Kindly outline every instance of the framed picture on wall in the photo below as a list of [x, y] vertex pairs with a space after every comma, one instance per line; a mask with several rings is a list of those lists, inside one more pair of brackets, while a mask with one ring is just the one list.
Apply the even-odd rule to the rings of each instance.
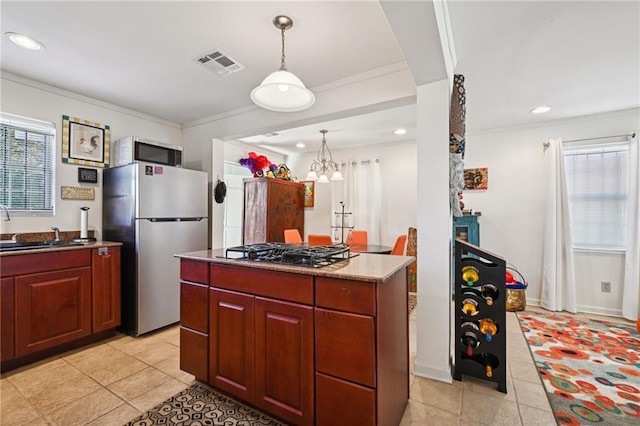
[[315, 189], [315, 182], [313, 181], [301, 181], [301, 182], [304, 186], [304, 207], [314, 207]]
[[109, 126], [98, 123], [80, 119], [76, 117], [71, 117], [63, 115], [62, 152], [62, 161], [66, 163], [99, 167], [109, 167], [110, 139], [110, 130]]
[[475, 168], [473, 169], [464, 169], [464, 183], [465, 181], [464, 190], [488, 190], [488, 168]]

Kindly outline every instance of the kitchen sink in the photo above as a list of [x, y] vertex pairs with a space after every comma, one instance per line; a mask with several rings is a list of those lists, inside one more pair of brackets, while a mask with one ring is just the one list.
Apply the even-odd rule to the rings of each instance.
[[0, 252], [11, 251], [27, 250], [40, 249], [48, 249], [56, 247], [82, 246], [83, 243], [67, 241], [49, 241], [27, 242], [4, 241], [0, 241]]

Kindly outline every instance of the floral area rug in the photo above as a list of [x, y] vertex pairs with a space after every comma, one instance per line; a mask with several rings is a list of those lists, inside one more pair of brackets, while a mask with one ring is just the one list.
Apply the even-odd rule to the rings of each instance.
[[134, 426], [169, 425], [198, 426], [202, 425], [247, 426], [253, 425], [266, 426], [286, 426], [280, 422], [209, 387], [199, 382], [194, 384], [150, 410], [144, 413], [124, 426]]
[[589, 320], [564, 314], [552, 313], [522, 312], [517, 315], [554, 413], [558, 425], [640, 425], [640, 337], [634, 326], [604, 321]]

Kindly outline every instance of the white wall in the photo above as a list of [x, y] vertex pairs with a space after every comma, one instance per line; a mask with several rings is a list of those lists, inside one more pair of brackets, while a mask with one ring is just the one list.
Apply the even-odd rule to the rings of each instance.
[[[475, 134], [467, 128], [465, 163], [465, 168], [488, 167], [488, 191], [464, 191], [464, 206], [483, 213], [479, 218], [481, 246], [503, 257], [523, 274], [529, 285], [526, 295], [529, 304], [539, 304], [541, 295], [543, 209], [544, 194], [543, 187], [543, 142], [551, 138], [560, 138], [567, 140], [598, 137], [630, 133], [640, 128], [640, 109], [619, 112], [544, 123], [534, 127], [506, 129], [488, 133]], [[621, 254], [601, 253], [576, 253], [575, 260], [577, 287], [577, 302], [579, 311], [615, 315], [621, 315], [621, 293], [624, 259]], [[601, 293], [600, 281], [611, 281], [611, 293]]]
[[[417, 176], [416, 141], [402, 141], [395, 143], [375, 144], [347, 149], [339, 149], [339, 138], [330, 143], [330, 148], [335, 161], [339, 163], [351, 160], [368, 160], [374, 158], [379, 158], [382, 177], [381, 245], [393, 246], [398, 235], [407, 233], [409, 227], [416, 227], [417, 220], [416, 211]], [[320, 184], [316, 182], [315, 187], [315, 200], [314, 207], [305, 208], [305, 239], [308, 234], [333, 234], [331, 227], [331, 219], [334, 212], [331, 205], [331, 188], [333, 184]], [[316, 157], [317, 153], [290, 157], [289, 165], [293, 173], [301, 180], [305, 178], [312, 160]], [[348, 205], [344, 211], [349, 211]]]
[[[1, 74], [2, 91], [2, 112], [23, 116], [54, 123], [56, 127], [55, 215], [47, 217], [21, 216], [16, 213], [11, 215], [11, 221], [0, 221], [0, 233], [49, 232], [52, 226], [56, 226], [62, 231], [80, 231], [80, 206], [90, 206], [88, 221], [89, 230], [94, 230], [99, 240], [102, 232], [102, 169], [98, 167], [98, 184], [78, 184], [77, 179], [78, 166], [61, 162], [62, 116], [67, 115], [105, 124], [110, 126], [112, 140], [134, 135], [179, 145], [182, 143], [180, 126], [160, 119], [66, 91], [6, 73]], [[93, 187], [95, 191], [95, 200], [61, 200], [60, 186], [78, 186]]]

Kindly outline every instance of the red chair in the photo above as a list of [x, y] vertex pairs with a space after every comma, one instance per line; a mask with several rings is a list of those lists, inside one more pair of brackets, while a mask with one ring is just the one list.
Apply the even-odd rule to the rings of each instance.
[[334, 243], [330, 235], [319, 235], [309, 234], [308, 237], [308, 245], [311, 246], [330, 246], [334, 244]]
[[401, 235], [397, 238], [391, 253], [391, 255], [404, 255], [405, 250], [405, 246], [407, 239], [407, 235]]
[[284, 231], [284, 239], [286, 243], [296, 243], [301, 244], [303, 241], [299, 232], [298, 229], [287, 229], [285, 230]]
[[348, 245], [368, 245], [367, 231], [363, 230], [351, 230], [348, 234], [345, 243]]

